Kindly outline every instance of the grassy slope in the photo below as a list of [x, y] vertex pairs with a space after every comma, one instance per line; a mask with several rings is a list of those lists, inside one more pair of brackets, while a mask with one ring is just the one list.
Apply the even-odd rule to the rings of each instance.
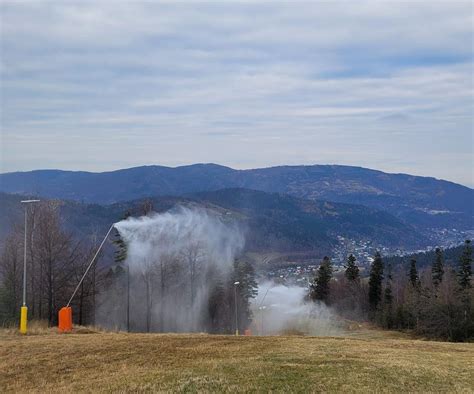
[[24, 337], [0, 332], [0, 385], [8, 391], [115, 391], [120, 390], [241, 391], [342, 391], [417, 391], [474, 392], [474, 344], [459, 344], [398, 339], [380, 336], [371, 338], [261, 337], [234, 337], [230, 336], [103, 333], [59, 335], [34, 335]]

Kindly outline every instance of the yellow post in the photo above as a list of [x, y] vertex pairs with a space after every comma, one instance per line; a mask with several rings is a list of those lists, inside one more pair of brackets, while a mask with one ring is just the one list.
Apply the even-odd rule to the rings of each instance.
[[237, 336], [239, 336], [239, 331], [240, 330], [236, 329], [235, 334]]
[[22, 334], [26, 334], [27, 332], [27, 314], [28, 310], [27, 306], [23, 306], [21, 307], [20, 326], [20, 333]]

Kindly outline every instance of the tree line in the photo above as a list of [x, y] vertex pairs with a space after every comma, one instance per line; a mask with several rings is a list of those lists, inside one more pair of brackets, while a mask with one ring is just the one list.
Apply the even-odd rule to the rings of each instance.
[[[250, 303], [257, 293], [256, 275], [252, 265], [242, 258], [235, 260], [226, 276], [204, 263], [208, 257], [198, 243], [191, 243], [178, 254], [147, 263], [146, 270], [131, 279], [127, 263], [127, 245], [116, 231], [114, 238], [96, 260], [72, 302], [74, 323], [80, 325], [99, 324], [102, 317], [111, 320], [115, 328], [133, 331], [173, 331], [178, 327], [173, 302], [181, 298], [187, 299], [182, 313], [197, 321], [196, 329], [217, 333], [232, 333], [237, 329], [242, 332], [249, 326], [252, 318]], [[52, 326], [56, 325], [59, 308], [66, 305], [101, 240], [101, 233], [80, 240], [65, 229], [60, 213], [60, 202], [44, 201], [27, 207], [28, 219], [26, 238], [27, 250], [27, 278], [26, 289], [29, 320], [45, 320]], [[0, 325], [17, 324], [22, 301], [25, 230], [23, 221], [18, 221], [5, 240], [0, 251]], [[200, 316], [192, 316], [197, 313], [192, 307], [195, 298], [203, 296], [198, 285], [205, 282], [211, 283], [205, 294], [204, 310], [199, 311]], [[146, 215], [153, 211], [153, 205], [146, 199], [133, 214]], [[170, 306], [169, 312], [159, 306], [165, 298]], [[128, 211], [124, 217], [132, 215]]]
[[[96, 235], [79, 241], [63, 227], [59, 213], [59, 202], [51, 201], [46, 201], [28, 207], [28, 219], [26, 237], [27, 248], [26, 252], [27, 262], [26, 302], [29, 319], [47, 320], [51, 326], [57, 323], [57, 313], [60, 308], [65, 306], [74, 289], [92, 257], [97, 239]], [[0, 324], [9, 324], [18, 320], [19, 308], [22, 303], [25, 230], [23, 223], [16, 223], [4, 243], [0, 255]], [[95, 304], [95, 297], [103, 279], [103, 274], [94, 266], [79, 290], [73, 305], [77, 312], [76, 319], [79, 324], [93, 323], [93, 311]]]
[[[217, 260], [214, 251], [209, 249], [209, 245], [197, 234], [185, 232], [186, 238], [185, 242], [162, 235], [153, 239], [152, 249], [148, 251], [145, 257], [128, 256], [128, 244], [117, 231], [115, 235], [115, 264], [110, 267], [104, 292], [105, 297], [113, 301], [105, 306], [108, 324], [129, 331], [162, 332], [183, 332], [204, 331], [212, 333], [231, 333], [237, 331], [242, 332], [250, 325], [252, 318], [250, 303], [257, 293], [256, 274], [252, 265], [244, 259], [236, 258], [230, 267]], [[141, 215], [149, 215], [153, 210], [153, 204], [148, 204]], [[180, 248], [168, 247], [177, 242]], [[125, 218], [129, 217], [131, 213], [126, 213]]]
[[[199, 311], [199, 323], [195, 328], [214, 333], [229, 333], [246, 330], [252, 319], [250, 304], [257, 291], [256, 274], [252, 265], [242, 258], [236, 259], [227, 275], [206, 264], [208, 258], [198, 243], [191, 243], [177, 255], [165, 257], [174, 263], [164, 265], [165, 260], [149, 261], [149, 272], [130, 280], [126, 263], [127, 245], [117, 234], [115, 240], [94, 264], [72, 303], [75, 324], [97, 324], [97, 310], [105, 310], [117, 324], [117, 328], [133, 331], [173, 331], [178, 325], [173, 321], [175, 313], [159, 307], [163, 299], [172, 301], [183, 297], [183, 314], [192, 314], [193, 300], [205, 293], [204, 309]], [[474, 337], [474, 323], [472, 277], [472, 243], [468, 239], [457, 262], [451, 255], [448, 264], [443, 250], [437, 248], [431, 256], [431, 262], [420, 268], [416, 257], [403, 264], [393, 264], [391, 258], [385, 258], [376, 253], [367, 276], [352, 255], [348, 256], [344, 272], [335, 273], [330, 258], [324, 258], [311, 284], [308, 297], [315, 302], [325, 302], [347, 319], [368, 319], [381, 327], [392, 329], [409, 329], [422, 336], [457, 341], [467, 340]], [[27, 246], [27, 302], [30, 319], [46, 320], [51, 325], [57, 325], [57, 311], [66, 304], [92, 257], [102, 234], [96, 234], [79, 240], [63, 226], [60, 214], [60, 202], [45, 201], [28, 207]], [[22, 302], [24, 237], [24, 223], [20, 220], [6, 238], [0, 252], [0, 325], [17, 323]], [[147, 215], [153, 210], [152, 204], [145, 200], [135, 215]], [[132, 321], [138, 312], [135, 301], [144, 306], [138, 325]], [[207, 291], [201, 294], [198, 286], [203, 283], [209, 284]], [[103, 295], [115, 293], [109, 306]]]
[[320, 265], [310, 286], [308, 297], [315, 302], [323, 302], [333, 307], [340, 315], [349, 319], [367, 319], [384, 328], [391, 329], [413, 330], [417, 335], [452, 341], [464, 341], [474, 338], [474, 320], [472, 278], [472, 246], [470, 240], [466, 240], [460, 257], [455, 265], [446, 264], [442, 248], [437, 248], [430, 266], [418, 269], [416, 258], [411, 258], [408, 264], [394, 266], [390, 263], [386, 264], [380, 253], [376, 253], [371, 264], [369, 274], [362, 277], [355, 258], [352, 254], [348, 256], [343, 272], [335, 275], [330, 259], [326, 256]]
[[110, 267], [106, 275], [106, 282], [102, 294], [107, 300], [99, 307], [99, 311], [105, 311], [106, 317], [103, 321], [105, 325], [130, 332], [203, 332], [229, 334], [236, 331], [243, 332], [252, 322], [251, 299], [256, 297], [258, 288], [255, 271], [252, 265], [244, 259], [236, 258], [229, 271], [219, 269], [218, 265], [209, 264], [209, 257], [204, 247], [197, 242], [191, 242], [177, 253], [164, 255], [155, 258], [151, 254], [145, 265], [141, 265], [138, 270], [130, 267], [127, 261], [127, 245], [117, 232], [115, 242], [118, 246], [115, 257], [115, 264]]

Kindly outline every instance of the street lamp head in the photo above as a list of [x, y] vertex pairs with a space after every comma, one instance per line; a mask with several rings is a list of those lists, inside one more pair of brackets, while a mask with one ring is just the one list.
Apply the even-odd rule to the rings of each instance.
[[19, 202], [23, 203], [29, 203], [40, 202], [40, 200], [23, 200]]
[[234, 282], [234, 285], [239, 285], [240, 283], [241, 282], [238, 281]]

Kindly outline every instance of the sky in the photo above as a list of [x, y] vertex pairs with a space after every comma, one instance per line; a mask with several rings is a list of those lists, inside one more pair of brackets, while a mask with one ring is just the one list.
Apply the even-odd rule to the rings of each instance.
[[51, 168], [75, 170], [100, 171], [154, 164], [173, 166], [211, 162], [238, 168], [307, 164], [342, 164], [442, 178], [474, 187], [473, 96], [473, 3], [452, 1], [398, 2], [391, 1], [349, 2], [213, 2], [65, 1], [0, 1], [1, 32], [0, 81], [1, 105], [0, 172]]

